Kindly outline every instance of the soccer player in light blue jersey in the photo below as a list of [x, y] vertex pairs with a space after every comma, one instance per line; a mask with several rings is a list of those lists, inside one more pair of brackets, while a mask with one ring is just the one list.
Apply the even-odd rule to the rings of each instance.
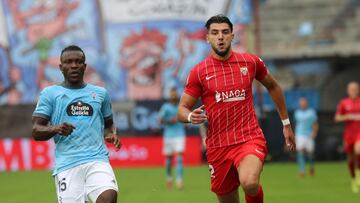
[[315, 138], [316, 138], [319, 126], [317, 120], [317, 115], [314, 109], [308, 107], [308, 100], [304, 97], [299, 98], [299, 108], [295, 111], [294, 115], [296, 124], [295, 130], [295, 134], [297, 154], [297, 160], [299, 167], [299, 176], [302, 177], [305, 175], [305, 169], [306, 159], [308, 160], [310, 167], [309, 173], [312, 177], [315, 173], [314, 162]]
[[171, 173], [172, 169], [172, 160], [174, 155], [176, 155], [176, 185], [178, 189], [183, 189], [183, 154], [185, 146], [185, 131], [184, 124], [180, 123], [177, 119], [178, 101], [179, 100], [176, 87], [172, 87], [170, 91], [170, 98], [169, 102], [164, 103], [161, 108], [159, 113], [160, 121], [164, 125], [163, 138], [163, 152], [166, 157], [166, 184], [168, 188], [172, 188], [172, 182], [173, 182]]
[[35, 140], [40, 141], [44, 141], [53, 138], [55, 145], [55, 163], [53, 174], [56, 184], [58, 202], [65, 203], [83, 203], [89, 200], [95, 203], [113, 203], [117, 202], [117, 192], [118, 188], [116, 179], [112, 169], [109, 163], [108, 152], [105, 144], [105, 140], [115, 145], [118, 150], [121, 146], [120, 140], [116, 134], [113, 122], [111, 102], [107, 91], [101, 87], [85, 83], [83, 79], [86, 68], [85, 55], [82, 49], [74, 44], [63, 49], [61, 53], [59, 66], [64, 78], [64, 82], [60, 84], [47, 87], [42, 91], [32, 118], [33, 126], [32, 135]]

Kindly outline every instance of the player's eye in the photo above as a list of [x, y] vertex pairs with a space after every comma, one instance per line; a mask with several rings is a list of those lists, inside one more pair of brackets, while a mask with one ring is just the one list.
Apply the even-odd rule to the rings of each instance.
[[230, 32], [231, 31], [227, 29], [223, 31], [223, 34], [229, 34]]
[[78, 65], [80, 65], [84, 64], [84, 60], [78, 59], [80, 60], [64, 60], [63, 63], [66, 64], [70, 64], [74, 63]]

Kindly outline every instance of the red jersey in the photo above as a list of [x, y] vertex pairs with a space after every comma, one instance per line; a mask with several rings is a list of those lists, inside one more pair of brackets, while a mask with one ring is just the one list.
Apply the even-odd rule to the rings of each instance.
[[254, 109], [252, 91], [252, 83], [254, 79], [260, 80], [264, 79], [268, 72], [267, 68], [260, 58], [251, 54], [243, 54], [232, 52], [230, 58], [224, 61], [218, 60], [211, 56], [195, 66], [189, 74], [184, 92], [189, 95], [197, 98], [201, 97], [202, 102], [205, 106], [206, 113], [208, 120], [208, 128], [206, 142], [207, 148], [213, 148], [222, 147], [245, 142], [260, 137], [264, 138], [263, 133], [259, 126]]
[[360, 134], [360, 98], [353, 99], [349, 98], [344, 98], [346, 99], [342, 99], [338, 105], [336, 114], [343, 115], [350, 115], [351, 119], [345, 122], [344, 138], [347, 139], [351, 139], [351, 137], [354, 137]]

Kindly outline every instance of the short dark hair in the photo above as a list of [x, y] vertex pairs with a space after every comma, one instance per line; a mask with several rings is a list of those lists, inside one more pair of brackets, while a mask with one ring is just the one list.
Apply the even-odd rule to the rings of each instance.
[[233, 31], [233, 25], [227, 16], [220, 14], [213, 16], [210, 18], [208, 20], [205, 25], [208, 31], [210, 29], [210, 25], [214, 23], [225, 23], [229, 25], [231, 32]]
[[78, 46], [76, 45], [70, 45], [66, 47], [61, 51], [60, 59], [61, 61], [64, 52], [69, 51], [78, 51], [82, 52], [84, 57], [84, 62], [86, 59], [84, 51]]

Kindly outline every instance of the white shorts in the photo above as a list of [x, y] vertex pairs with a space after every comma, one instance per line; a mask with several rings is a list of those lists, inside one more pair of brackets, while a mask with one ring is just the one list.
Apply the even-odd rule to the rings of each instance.
[[180, 153], [184, 152], [185, 146], [185, 137], [176, 137], [174, 138], [164, 138], [163, 141], [163, 154], [166, 155], [171, 155], [175, 153]]
[[314, 140], [310, 137], [306, 136], [297, 136], [299, 135], [295, 136], [296, 143], [296, 147], [297, 151], [305, 151], [311, 153], [313, 153], [315, 148], [315, 144]]
[[118, 188], [116, 179], [112, 169], [109, 163], [104, 162], [100, 161], [96, 161], [83, 164], [59, 173], [55, 176], [55, 180], [57, 196], [59, 203], [86, 203], [89, 199], [93, 202], [96, 202], [96, 200], [101, 193], [105, 191], [110, 189], [118, 191]]

